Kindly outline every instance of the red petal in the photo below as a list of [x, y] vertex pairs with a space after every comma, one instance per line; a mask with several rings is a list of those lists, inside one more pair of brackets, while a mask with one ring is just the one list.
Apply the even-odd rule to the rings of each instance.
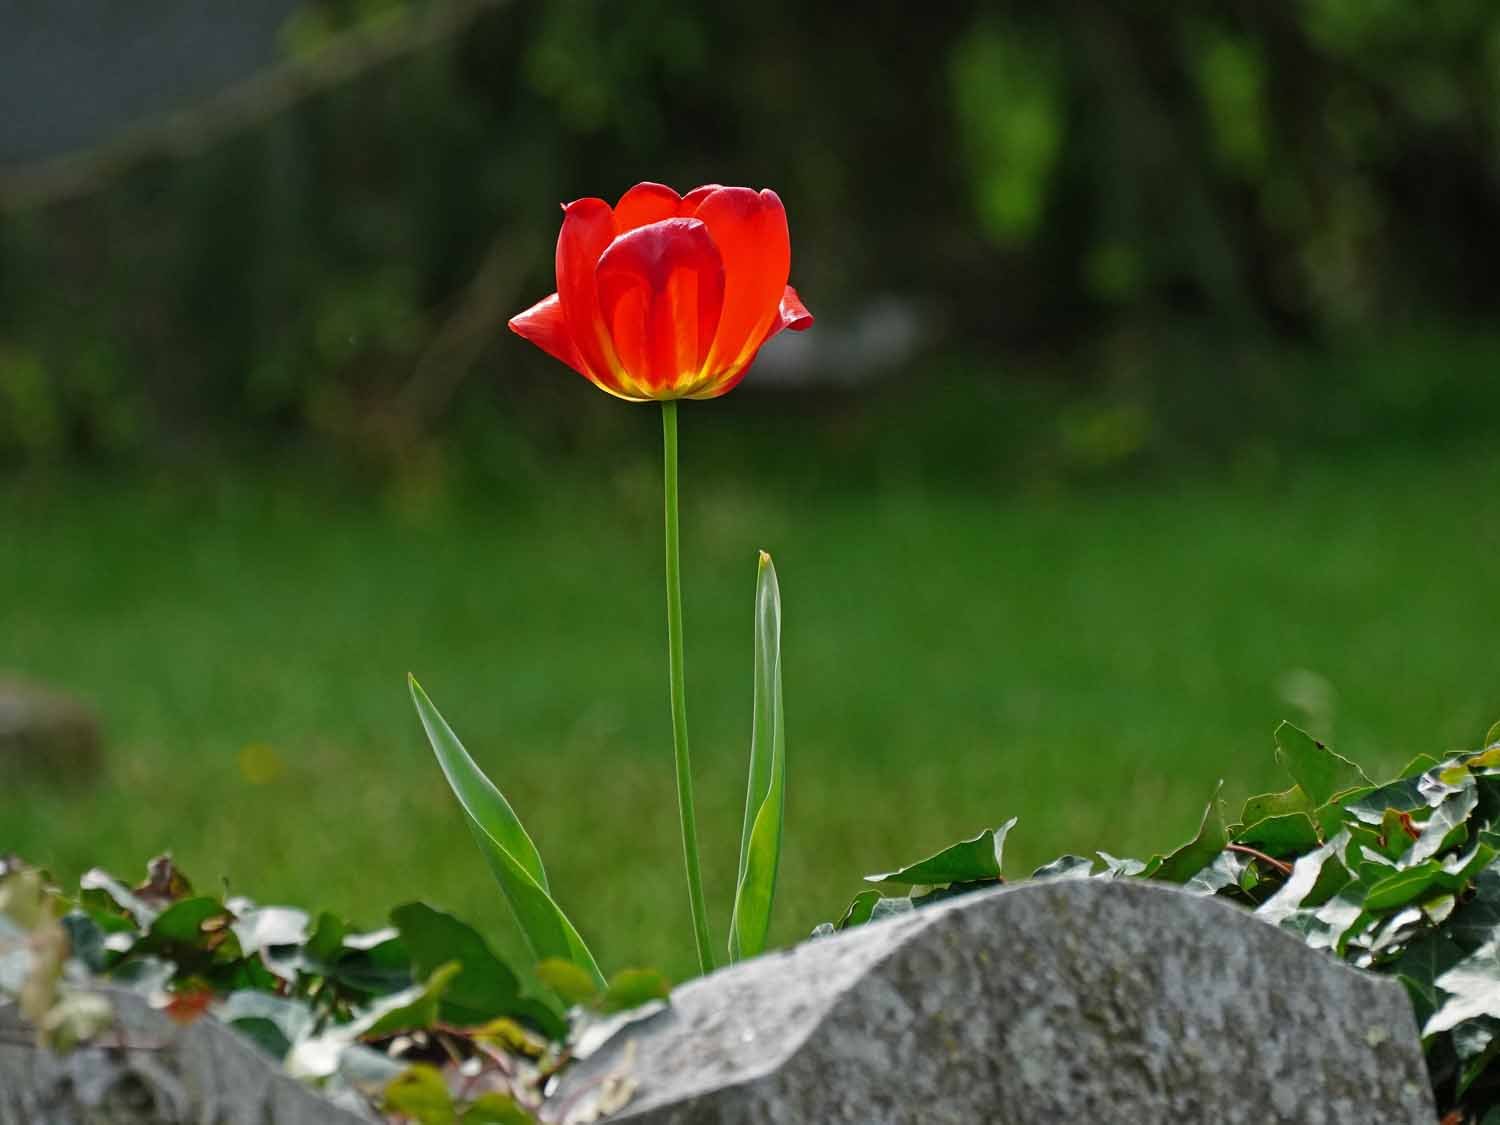
[[618, 381], [619, 365], [600, 312], [595, 279], [595, 266], [615, 235], [614, 217], [608, 204], [598, 198], [585, 198], [564, 206], [565, 215], [556, 250], [556, 272], [558, 293], [568, 330], [590, 378], [608, 388]]
[[708, 184], [694, 188], [683, 197], [681, 203], [681, 214], [685, 216], [695, 216], [698, 207], [707, 196], [721, 189], [723, 185], [715, 184]]
[[725, 187], [706, 195], [695, 214], [706, 226], [723, 260], [725, 279], [724, 309], [706, 365], [710, 373], [730, 372], [749, 363], [778, 318], [780, 303], [786, 289], [790, 265], [789, 233], [783, 204], [773, 191], [756, 192], [747, 188]]
[[633, 229], [679, 215], [682, 201], [675, 190], [665, 185], [649, 182], [642, 182], [629, 189], [620, 199], [614, 209], [616, 233], [621, 234]]
[[788, 284], [785, 289], [780, 306], [779, 315], [768, 336], [773, 336], [785, 329], [796, 331], [805, 331], [813, 325], [814, 317], [805, 307], [795, 289]]
[[559, 296], [555, 293], [508, 321], [508, 326], [513, 332], [535, 344], [548, 354], [570, 366], [587, 377], [589, 373], [568, 330]]
[[720, 255], [704, 224], [696, 219], [674, 218], [639, 227], [618, 237], [600, 259], [597, 270], [599, 302], [616, 350], [630, 381], [638, 385], [639, 397], [676, 397], [691, 390], [715, 336], [725, 295], [725, 272]]

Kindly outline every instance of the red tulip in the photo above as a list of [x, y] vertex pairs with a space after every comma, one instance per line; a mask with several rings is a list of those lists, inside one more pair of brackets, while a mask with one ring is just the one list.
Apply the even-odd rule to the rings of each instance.
[[556, 253], [557, 292], [510, 320], [509, 327], [611, 394], [630, 401], [713, 398], [727, 393], [742, 379], [763, 343], [782, 329], [805, 330], [814, 320], [788, 282], [791, 248], [784, 208], [775, 191], [705, 184], [683, 196], [662, 184], [640, 183], [625, 193], [613, 209], [600, 198], [586, 198], [566, 205]]

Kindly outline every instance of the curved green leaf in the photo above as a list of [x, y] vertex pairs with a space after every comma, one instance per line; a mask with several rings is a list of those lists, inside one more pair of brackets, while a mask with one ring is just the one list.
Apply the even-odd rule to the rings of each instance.
[[853, 927], [862, 925], [869, 921], [882, 897], [879, 891], [868, 887], [856, 894], [849, 906], [834, 928], [840, 931]]
[[549, 890], [549, 886], [540, 854], [507, 800], [475, 763], [414, 677], [409, 676], [410, 690], [420, 718], [439, 763], [453, 791], [470, 817], [523, 867], [543, 890]]
[[605, 982], [595, 960], [575, 928], [551, 897], [540, 855], [508, 802], [477, 766], [415, 679], [408, 677], [414, 704], [443, 772], [463, 808], [480, 847], [507, 900], [533, 953], [539, 958], [557, 957], [574, 963], [594, 977], [601, 989]]
[[600, 1009], [608, 1014], [635, 1009], [653, 1001], [664, 1001], [669, 999], [671, 990], [670, 981], [658, 970], [633, 968], [622, 970], [613, 976], [605, 993], [599, 1000]]
[[418, 901], [395, 908], [389, 915], [410, 954], [414, 977], [425, 978], [446, 961], [458, 961], [463, 968], [442, 997], [441, 1012], [444, 1022], [471, 1027], [504, 1016], [518, 1015], [523, 1006], [518, 978], [510, 968], [493, 953], [478, 931], [452, 916]]
[[601, 983], [568, 959], [552, 957], [544, 960], [536, 966], [536, 973], [539, 979], [569, 1005], [587, 1004], [597, 998], [602, 988]]
[[935, 886], [958, 882], [971, 882], [1000, 879], [1004, 841], [1009, 831], [1018, 821], [1014, 816], [1002, 825], [982, 832], [973, 838], [959, 842], [918, 862], [890, 872], [865, 876], [866, 881]]
[[1219, 796], [1223, 783], [1220, 779], [1203, 815], [1198, 831], [1193, 839], [1165, 857], [1150, 876], [1160, 881], [1184, 884], [1212, 863], [1219, 853], [1227, 847], [1230, 841], [1220, 812]]
[[1354, 788], [1369, 788], [1374, 786], [1358, 765], [1329, 749], [1325, 744], [1288, 722], [1284, 721], [1274, 731], [1278, 759], [1315, 806], [1322, 806], [1342, 790]]
[[755, 601], [754, 645], [754, 687], [751, 756], [736, 895], [730, 930], [729, 953], [732, 961], [754, 956], [765, 950], [781, 850], [784, 815], [786, 763], [780, 651], [781, 611], [778, 580], [770, 555], [760, 552]]

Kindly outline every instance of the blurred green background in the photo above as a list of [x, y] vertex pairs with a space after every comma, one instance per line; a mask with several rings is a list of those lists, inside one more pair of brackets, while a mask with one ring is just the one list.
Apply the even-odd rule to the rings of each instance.
[[1016, 875], [1064, 850], [1161, 851], [1190, 833], [1217, 778], [1233, 798], [1276, 784], [1269, 731], [1290, 717], [1374, 769], [1476, 742], [1500, 712], [1500, 318], [1500, 10], [1486, 0], [1112, 5], [866, 3], [856, 24], [835, 7], [469, 0], [247, 0], [234, 27], [172, 5], [75, 25], [42, 4], [0, 16], [0, 99], [35, 107], [0, 129], [0, 666], [80, 695], [103, 716], [108, 744], [97, 777], [28, 776], [0, 792], [0, 841], [70, 879], [96, 862], [128, 874], [166, 848], [201, 882], [377, 921], [391, 905], [419, 895], [475, 920], [520, 959], [514, 933], [412, 715], [402, 677], [413, 670], [531, 828], [562, 900], [607, 966], [650, 962], [684, 976], [693, 964], [673, 798], [662, 613], [657, 411], [613, 401], [504, 331], [505, 318], [549, 292], [558, 200], [619, 193], [639, 179], [773, 185], [789, 207], [796, 284], [820, 322], [805, 338], [777, 340], [733, 396], [683, 409], [684, 566], [692, 733], [708, 881], [723, 941], [749, 746], [751, 600], [757, 547], [773, 552], [783, 582], [791, 790], [776, 938], [791, 942], [840, 910], [860, 879], [1019, 814], [1008, 867]]

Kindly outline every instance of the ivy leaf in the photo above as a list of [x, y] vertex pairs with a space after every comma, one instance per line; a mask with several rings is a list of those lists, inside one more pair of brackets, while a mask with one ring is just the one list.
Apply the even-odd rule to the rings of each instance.
[[996, 884], [995, 880], [986, 879], [968, 882], [955, 882], [933, 887], [914, 886], [907, 895], [913, 907], [920, 908], [932, 905], [950, 899], [993, 888]]
[[1209, 865], [1192, 876], [1184, 885], [1184, 889], [1200, 895], [1213, 895], [1230, 886], [1238, 886], [1248, 860], [1243, 856], [1228, 850], [1220, 851]]
[[1313, 913], [1322, 929], [1306, 934], [1307, 943], [1314, 948], [1330, 948], [1340, 956], [1344, 955], [1351, 941], [1360, 936], [1374, 919], [1375, 914], [1365, 908], [1365, 891], [1356, 882], [1350, 884]]
[[1500, 1018], [1500, 939], [1492, 939], [1436, 978], [1435, 985], [1449, 995], [1423, 1028], [1424, 1037], [1448, 1030], [1465, 1020], [1483, 1015]]
[[1422, 909], [1411, 906], [1387, 914], [1377, 925], [1369, 945], [1369, 953], [1379, 956], [1396, 947], [1404, 947], [1415, 935], [1426, 919]]
[[1318, 846], [1319, 834], [1311, 818], [1303, 811], [1265, 817], [1241, 829], [1235, 837], [1235, 842], [1252, 846], [1274, 857], [1301, 853]]
[[876, 922], [910, 913], [915, 908], [911, 898], [904, 896], [896, 897], [881, 897], [874, 905], [869, 918], [869, 922]]
[[1447, 933], [1464, 949], [1473, 951], [1500, 932], [1500, 869], [1489, 867], [1480, 872], [1476, 879], [1473, 897], [1454, 911], [1446, 928]]
[[1406, 987], [1411, 999], [1418, 1027], [1424, 1026], [1444, 1000], [1436, 983], [1437, 979], [1462, 960], [1465, 954], [1447, 934], [1439, 930], [1432, 930], [1407, 946], [1391, 968]]
[[334, 914], [325, 911], [319, 915], [318, 920], [304, 946], [304, 956], [310, 966], [322, 971], [335, 962], [343, 948], [343, 942], [349, 931], [348, 925]]
[[396, 930], [389, 929], [368, 934], [346, 935], [334, 962], [327, 970], [328, 977], [346, 988], [369, 995], [386, 995], [409, 987], [412, 983], [410, 955]]
[[776, 571], [768, 553], [760, 551], [754, 611], [753, 668], [754, 691], [750, 765], [735, 898], [730, 928], [729, 955], [732, 962], [760, 954], [766, 945], [781, 854], [787, 770], [782, 697], [781, 652], [781, 605]]
[[222, 1022], [249, 1036], [275, 1058], [282, 1060], [294, 1044], [306, 1038], [314, 1027], [314, 1017], [304, 1002], [256, 990], [241, 990], [230, 994], [214, 1008], [214, 1015]]
[[112, 907], [127, 913], [141, 930], [147, 930], [159, 912], [136, 895], [124, 884], [102, 869], [96, 867], [86, 872], [80, 879], [81, 898], [85, 905]]
[[508, 1096], [497, 1092], [490, 1092], [481, 1095], [468, 1105], [460, 1116], [460, 1125], [534, 1125], [536, 1119]]
[[1054, 860], [1033, 872], [1032, 879], [1065, 879], [1090, 877], [1093, 871], [1094, 861], [1085, 857], [1068, 854]]
[[308, 916], [304, 911], [283, 907], [254, 908], [240, 915], [230, 927], [247, 958], [258, 954], [268, 970], [289, 983], [295, 983], [302, 964], [301, 947], [307, 939]]
[[170, 854], [163, 854], [152, 858], [147, 865], [147, 879], [133, 889], [134, 895], [157, 909], [164, 909], [173, 903], [192, 895], [192, 884], [177, 868]]
[[1300, 787], [1295, 786], [1282, 792], [1258, 795], [1247, 799], [1243, 807], [1240, 819], [1243, 826], [1248, 829], [1268, 818], [1310, 812], [1314, 806]]
[[1388, 810], [1411, 813], [1428, 807], [1428, 802], [1421, 788], [1421, 775], [1403, 777], [1398, 780], [1376, 788], [1345, 804], [1344, 810], [1365, 824], [1379, 825]]
[[422, 985], [383, 1000], [368, 1013], [347, 1026], [352, 1038], [380, 1039], [400, 1032], [428, 1028], [438, 1021], [440, 1001], [453, 979], [461, 972], [462, 966], [458, 961], [451, 961], [435, 970]]
[[288, 1073], [300, 1079], [324, 1079], [339, 1071], [342, 1059], [347, 1051], [358, 1050], [360, 1039], [380, 1039], [405, 1031], [429, 1028], [437, 1020], [442, 993], [462, 968], [457, 961], [443, 965], [423, 983], [383, 998], [350, 1022], [334, 1026], [317, 1035], [294, 1044], [283, 1065]]
[[254, 909], [239, 916], [231, 927], [239, 941], [242, 950], [247, 956], [267, 948], [283, 946], [299, 946], [306, 942], [309, 918], [304, 911], [283, 907], [266, 907]]
[[[1456, 1091], [1459, 1098], [1463, 1098], [1474, 1082], [1482, 1076], [1490, 1065], [1500, 1056], [1500, 1038], [1496, 1038], [1492, 1027], [1485, 1027], [1484, 1032], [1490, 1036], [1484, 1048], [1476, 1055], [1468, 1059], [1464, 1064]], [[1481, 1121], [1481, 1125], [1500, 1125], [1500, 1109], [1492, 1108]], [[1453, 1037], [1456, 1044], [1466, 1027], [1484, 1026], [1480, 1021], [1471, 1021], [1454, 1030]], [[1483, 1021], [1483, 1023], [1492, 1023], [1495, 1021]]]
[[1366, 910], [1374, 912], [1385, 911], [1412, 901], [1420, 897], [1436, 884], [1445, 875], [1442, 864], [1432, 860], [1426, 860], [1397, 871], [1373, 884], [1366, 894], [1363, 905]]
[[463, 1026], [474, 1026], [504, 1015], [514, 1014], [519, 996], [519, 982], [514, 972], [493, 954], [481, 936], [470, 926], [423, 903], [413, 902], [396, 908], [390, 915], [410, 955], [414, 977], [428, 978], [444, 963], [455, 960], [461, 968], [444, 993], [441, 1004], [443, 1021]]
[[839, 921], [833, 927], [840, 931], [864, 924], [870, 920], [876, 905], [882, 899], [879, 891], [872, 889], [864, 889], [856, 895]]
[[1316, 807], [1324, 805], [1340, 791], [1357, 787], [1372, 787], [1373, 783], [1356, 764], [1335, 753], [1324, 744], [1288, 722], [1283, 721], [1276, 729], [1277, 758]]
[[447, 780], [468, 817], [477, 840], [533, 952], [540, 958], [563, 958], [579, 966], [602, 988], [605, 981], [593, 956], [573, 925], [551, 896], [539, 853], [506, 799], [478, 767], [415, 679], [409, 677], [409, 689], [426, 734]]
[[408, 1067], [385, 1087], [383, 1109], [388, 1113], [399, 1114], [421, 1125], [454, 1125], [457, 1119], [451, 1094], [441, 1072], [431, 1064], [419, 1063]]
[[1131, 858], [1116, 857], [1104, 851], [1096, 852], [1105, 866], [1104, 870], [1094, 877], [1107, 879], [1140, 877], [1148, 879], [1161, 864], [1161, 857], [1154, 857], [1149, 863]]
[[609, 983], [599, 1002], [600, 1011], [608, 1014], [635, 1009], [653, 1001], [665, 1001], [670, 997], [671, 986], [666, 977], [657, 970], [645, 969], [624, 969], [612, 976]]
[[1164, 858], [1152, 877], [1161, 881], [1183, 884], [1188, 881], [1213, 862], [1214, 858], [1227, 847], [1230, 841], [1219, 808], [1218, 797], [1223, 785], [1222, 779], [1216, 786], [1204, 813], [1198, 830], [1193, 839]]
[[574, 1005], [591, 1003], [599, 996], [602, 986], [589, 974], [576, 964], [564, 958], [548, 958], [539, 963], [536, 968], [537, 977], [567, 1004]]
[[154, 919], [139, 947], [144, 951], [157, 951], [171, 947], [187, 947], [193, 950], [201, 947], [206, 936], [203, 925], [211, 919], [226, 917], [227, 913], [222, 903], [211, 897], [188, 898], [174, 903]]
[[1424, 753], [1418, 753], [1401, 770], [1397, 776], [1401, 779], [1416, 778], [1440, 764], [1439, 759]]
[[[1294, 863], [1292, 872], [1280, 889], [1256, 909], [1256, 915], [1272, 925], [1281, 925], [1302, 909], [1318, 906], [1350, 880], [1350, 876], [1340, 859], [1341, 852], [1348, 842], [1347, 837], [1341, 835], [1302, 857]], [[1335, 882], [1340, 884], [1321, 900], [1316, 896], [1319, 888], [1326, 889]]]
[[1433, 856], [1463, 841], [1467, 836], [1467, 821], [1478, 802], [1477, 786], [1471, 774], [1463, 787], [1443, 799], [1436, 807], [1422, 828], [1419, 837], [1412, 847], [1408, 857], [1413, 862]]
[[[67, 934], [73, 956], [80, 960], [91, 972], [103, 973], [112, 959], [112, 952], [106, 945], [106, 938], [109, 931], [105, 926], [114, 925], [129, 927], [128, 923], [112, 915], [104, 916], [108, 920], [102, 924], [99, 919], [80, 909], [71, 911], [60, 920]], [[3, 926], [3, 913], [0, 913], [0, 926]]]
[[908, 885], [939, 885], [949, 883], [999, 879], [1000, 875], [1004, 840], [1008, 832], [1018, 821], [1014, 817], [997, 828], [985, 830], [973, 838], [959, 842], [918, 862], [891, 872], [866, 876], [866, 881], [874, 883], [887, 882]]

